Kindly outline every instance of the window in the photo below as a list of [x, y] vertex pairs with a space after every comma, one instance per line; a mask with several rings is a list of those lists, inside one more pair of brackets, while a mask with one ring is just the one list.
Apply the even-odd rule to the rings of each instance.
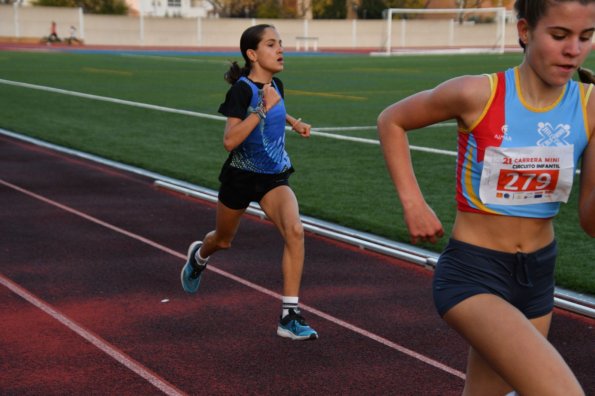
[[168, 7], [181, 7], [181, 0], [168, 0]]

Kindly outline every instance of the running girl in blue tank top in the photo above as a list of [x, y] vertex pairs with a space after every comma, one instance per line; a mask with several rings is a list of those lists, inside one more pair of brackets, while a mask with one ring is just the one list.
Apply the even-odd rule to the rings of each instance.
[[240, 40], [240, 49], [246, 65], [242, 68], [234, 62], [224, 77], [232, 85], [218, 111], [227, 117], [223, 143], [225, 148], [230, 154], [223, 166], [219, 178], [221, 183], [218, 198], [215, 230], [206, 234], [202, 240], [193, 242], [188, 249], [188, 258], [181, 272], [181, 281], [185, 292], [196, 293], [209, 258], [216, 251], [230, 248], [239, 226], [241, 217], [251, 202], [258, 202], [263, 211], [279, 230], [285, 241], [282, 263], [283, 283], [282, 309], [277, 328], [278, 336], [299, 340], [314, 340], [318, 338], [317, 332], [306, 323], [298, 307], [300, 286], [304, 262], [304, 232], [299, 213], [299, 207], [295, 194], [289, 186], [289, 176], [294, 170], [285, 148], [285, 128], [286, 124], [303, 137], [310, 137], [310, 125], [287, 114], [284, 102], [284, 91], [282, 81], [273, 76], [284, 69], [284, 53], [281, 40], [275, 27], [271, 25], [256, 25], [245, 30]]
[[[436, 242], [444, 233], [441, 223], [422, 195], [412, 167], [406, 132], [453, 118], [458, 123], [457, 191], [457, 212], [450, 240], [438, 261], [433, 281], [433, 295], [438, 312], [446, 322], [470, 343], [470, 349], [463, 395], [584, 395], [584, 391], [565, 361], [547, 339], [552, 317], [554, 294], [554, 267], [557, 252], [552, 218], [557, 214], [561, 202], [566, 202], [572, 186], [576, 169], [580, 166], [579, 218], [582, 227], [588, 235], [595, 237], [595, 100], [592, 89], [593, 76], [580, 68], [591, 50], [595, 24], [595, 0], [516, 0], [517, 28], [524, 59], [519, 66], [497, 74], [458, 77], [404, 99], [386, 108], [378, 118], [378, 129], [386, 164], [403, 207], [405, 220], [413, 243], [420, 241]], [[578, 70], [582, 83], [571, 80]]]

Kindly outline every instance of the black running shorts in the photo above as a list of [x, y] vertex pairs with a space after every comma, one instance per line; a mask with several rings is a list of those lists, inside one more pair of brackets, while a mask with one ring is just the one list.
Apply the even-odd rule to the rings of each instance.
[[484, 248], [451, 239], [439, 258], [433, 280], [433, 290], [434, 302], [439, 314], [443, 316], [448, 310], [469, 297], [484, 293], [497, 295], [516, 307], [529, 319], [540, 317], [552, 311], [554, 299], [554, 272], [557, 250], [556, 241], [532, 253], [507, 253]]
[[241, 170], [225, 164], [222, 169], [219, 178], [221, 183], [218, 196], [219, 201], [229, 208], [239, 210], [247, 208], [251, 202], [258, 202], [270, 191], [278, 186], [289, 185], [289, 175], [294, 172], [293, 167], [279, 174], [262, 174]]

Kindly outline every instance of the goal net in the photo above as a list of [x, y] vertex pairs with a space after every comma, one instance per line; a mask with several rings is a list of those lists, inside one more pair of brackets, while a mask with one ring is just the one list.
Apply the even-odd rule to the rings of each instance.
[[376, 53], [389, 55], [404, 53], [504, 53], [507, 13], [504, 7], [492, 8], [462, 8], [440, 9], [402, 9], [390, 8], [385, 10], [386, 22], [383, 42], [384, 52]]

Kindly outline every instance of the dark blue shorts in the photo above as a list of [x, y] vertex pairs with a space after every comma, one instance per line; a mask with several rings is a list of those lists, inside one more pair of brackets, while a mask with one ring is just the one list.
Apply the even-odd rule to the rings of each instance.
[[479, 294], [494, 294], [504, 299], [517, 308], [529, 319], [540, 317], [552, 311], [554, 300], [554, 274], [557, 246], [555, 240], [547, 246], [532, 253], [507, 253], [484, 248], [451, 239], [438, 260], [433, 280], [433, 290], [434, 302], [439, 314], [443, 316], [448, 310], [469, 297]]
[[239, 210], [247, 208], [251, 202], [260, 202], [266, 193], [279, 186], [284, 185], [289, 185], [289, 176], [295, 170], [291, 168], [279, 174], [263, 174], [246, 171], [236, 168], [230, 166], [226, 163], [223, 167], [220, 174], [219, 179], [221, 183], [218, 196], [219, 201], [229, 208]]

